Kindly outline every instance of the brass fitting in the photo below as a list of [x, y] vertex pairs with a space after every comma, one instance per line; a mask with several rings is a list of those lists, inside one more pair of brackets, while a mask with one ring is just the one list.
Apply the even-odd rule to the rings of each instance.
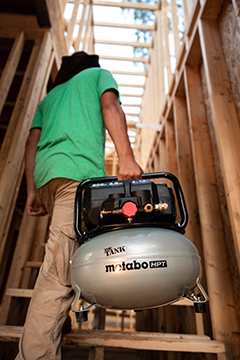
[[168, 204], [166, 203], [159, 203], [161, 204], [156, 204], [155, 207], [155, 209], [159, 211], [163, 211], [168, 209]]
[[146, 204], [144, 207], [144, 211], [147, 212], [152, 212], [153, 210], [154, 209], [152, 204]]

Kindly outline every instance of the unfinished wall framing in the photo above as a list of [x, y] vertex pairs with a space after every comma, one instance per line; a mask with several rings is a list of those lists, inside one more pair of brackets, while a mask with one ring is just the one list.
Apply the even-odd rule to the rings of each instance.
[[[240, 185], [240, 173], [239, 158], [240, 149], [239, 110], [239, 96], [238, 69], [233, 48], [239, 45], [240, 33], [239, 6], [235, 0], [205, 0], [183, 1], [185, 32], [183, 39], [179, 38], [176, 1], [161, 0], [155, 5], [130, 4], [126, 2], [122, 6], [155, 9], [156, 18], [154, 26], [142, 25], [137, 28], [151, 30], [153, 34], [149, 59], [142, 60], [147, 64], [145, 73], [146, 78], [138, 131], [136, 156], [146, 172], [167, 170], [179, 178], [184, 192], [190, 217], [187, 235], [196, 245], [201, 255], [203, 264], [203, 282], [210, 297], [208, 314], [203, 316], [193, 312], [193, 307], [182, 303], [158, 309], [145, 311], [140, 314], [107, 312], [107, 317], [114, 317], [115, 325], [105, 327], [105, 312], [92, 314], [93, 324], [75, 330], [63, 338], [63, 343], [93, 347], [88, 354], [89, 359], [104, 360], [104, 347], [143, 350], [137, 355], [144, 360], [178, 360], [207, 359], [232, 360], [240, 357], [240, 288], [239, 281], [240, 259]], [[37, 273], [43, 259], [49, 219], [45, 217], [40, 219], [29, 218], [25, 210], [26, 195], [24, 169], [24, 148], [30, 125], [37, 106], [53, 80], [60, 65], [60, 58], [67, 53], [67, 49], [82, 50], [94, 53], [94, 26], [110, 26], [93, 22], [93, 6], [103, 5], [101, 1], [71, 1], [73, 8], [71, 19], [66, 21], [63, 17], [66, 0], [45, 0], [50, 22], [48, 27], [40, 27], [35, 16], [0, 14], [0, 45], [3, 55], [0, 60], [1, 77], [0, 82], [0, 140], [1, 144], [0, 161], [0, 280], [1, 289], [0, 322], [0, 341], [18, 340], [28, 304]], [[168, 35], [169, 27], [168, 11], [171, 11], [172, 29], [175, 45], [176, 69], [172, 75]], [[107, 174], [117, 174], [117, 158], [114, 152], [106, 160]], [[73, 37], [74, 27], [78, 26], [78, 37]], [[81, 5], [81, 18], [76, 18]], [[136, 127], [133, 123], [129, 123], [129, 129]], [[129, 327], [124, 325], [124, 321], [129, 322]], [[17, 309], [22, 309], [20, 316]]]
[[[239, 156], [240, 146], [239, 142], [240, 136], [238, 112], [238, 91], [234, 82], [230, 82], [236, 69], [231, 69], [235, 58], [229, 51], [229, 30], [224, 28], [224, 24], [237, 32], [234, 41], [239, 43], [238, 11], [231, 2], [196, 1], [192, 14], [192, 19], [186, 31], [183, 43], [162, 112], [157, 121], [162, 125], [162, 130], [154, 136], [153, 144], [144, 148], [144, 138], [149, 138], [149, 134], [142, 132], [141, 158], [146, 171], [168, 171], [177, 175], [181, 182], [188, 206], [190, 217], [187, 234], [196, 244], [202, 253], [205, 264], [204, 268], [210, 299], [210, 308], [213, 337], [227, 344], [228, 359], [239, 355], [238, 337], [239, 325], [239, 240], [239, 218], [240, 210], [239, 206], [240, 190], [239, 182], [240, 168]], [[153, 96], [154, 86], [151, 82], [149, 96]], [[229, 24], [229, 15], [235, 22]], [[144, 110], [141, 117], [147, 120]], [[161, 33], [163, 27], [158, 27], [157, 31]], [[149, 150], [150, 156], [145, 155]]]

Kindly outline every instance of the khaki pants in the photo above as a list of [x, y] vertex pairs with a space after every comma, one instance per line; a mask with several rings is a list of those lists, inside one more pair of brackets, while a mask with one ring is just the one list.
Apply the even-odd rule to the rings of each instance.
[[43, 201], [48, 211], [52, 216], [48, 241], [46, 245], [45, 257], [36, 282], [19, 345], [19, 353], [15, 360], [52, 360], [61, 359], [61, 351], [60, 344], [62, 327], [67, 315], [74, 296], [70, 280], [69, 262], [78, 246], [73, 225], [75, 193], [79, 182], [62, 178], [58, 178], [51, 181], [39, 190]]

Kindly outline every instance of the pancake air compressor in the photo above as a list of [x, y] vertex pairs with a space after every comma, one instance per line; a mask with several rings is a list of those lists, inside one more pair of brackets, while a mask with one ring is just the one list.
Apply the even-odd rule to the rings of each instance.
[[[75, 205], [75, 229], [81, 245], [75, 253], [71, 262], [72, 285], [76, 293], [72, 309], [76, 314], [78, 322], [87, 321], [87, 311], [94, 305], [108, 308], [130, 310], [137, 310], [153, 308], [173, 303], [185, 297], [193, 302], [196, 312], [205, 312], [205, 306], [208, 298], [200, 283], [201, 273], [201, 260], [195, 245], [184, 235], [188, 220], [188, 216], [183, 194], [177, 178], [169, 173], [159, 172], [157, 173], [144, 173], [141, 180], [118, 181], [116, 176], [101, 178], [89, 179], [82, 182], [77, 189]], [[165, 183], [155, 183], [149, 179], [169, 179], [173, 185], [174, 190]], [[81, 307], [77, 309], [80, 298], [91, 304], [86, 308]], [[176, 222], [177, 215], [176, 202], [181, 220]]]

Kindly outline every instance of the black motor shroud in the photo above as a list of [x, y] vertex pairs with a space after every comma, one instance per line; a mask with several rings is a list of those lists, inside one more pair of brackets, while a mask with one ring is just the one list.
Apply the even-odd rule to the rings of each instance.
[[[185, 202], [181, 187], [176, 177], [172, 174], [164, 172], [158, 172], [156, 173], [148, 173], [142, 174], [142, 179], [134, 180], [118, 181], [116, 176], [100, 178], [88, 179], [82, 182], [78, 187], [75, 202], [75, 216], [74, 223], [76, 232], [82, 242], [86, 239], [103, 232], [110, 231], [121, 228], [133, 227], [154, 226], [167, 228], [184, 233], [188, 220], [188, 216]], [[136, 213], [132, 216], [124, 215], [123, 208], [126, 203], [135, 204]], [[175, 197], [173, 189], [169, 187], [164, 183], [155, 183], [147, 179], [163, 178], [170, 180], [174, 186]], [[179, 210], [181, 217], [181, 221], [176, 223], [176, 213], [175, 195], [176, 196]], [[167, 209], [162, 210], [158, 210], [159, 205], [163, 204], [167, 204]]]

